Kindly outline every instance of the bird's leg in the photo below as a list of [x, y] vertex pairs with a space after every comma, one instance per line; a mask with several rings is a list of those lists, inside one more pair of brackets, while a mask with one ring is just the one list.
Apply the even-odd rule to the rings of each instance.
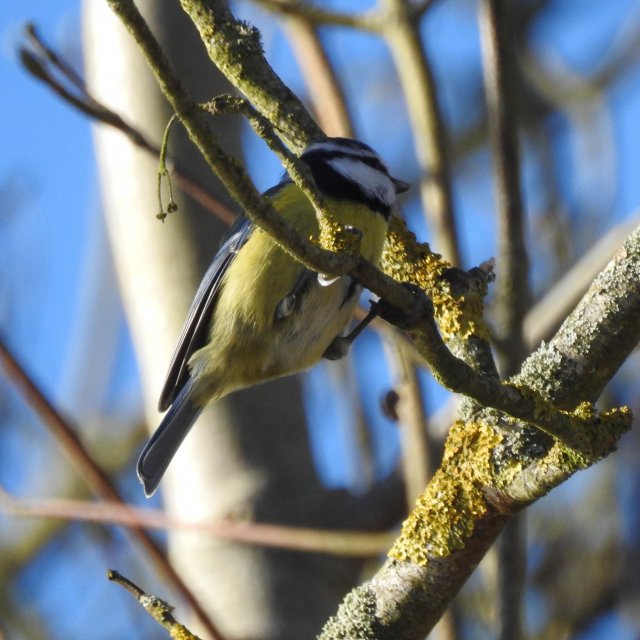
[[323, 358], [330, 360], [337, 360], [343, 358], [348, 352], [351, 345], [354, 341], [362, 332], [379, 314], [379, 302], [370, 301], [371, 306], [368, 313], [347, 336], [337, 336], [331, 343], [324, 353]]

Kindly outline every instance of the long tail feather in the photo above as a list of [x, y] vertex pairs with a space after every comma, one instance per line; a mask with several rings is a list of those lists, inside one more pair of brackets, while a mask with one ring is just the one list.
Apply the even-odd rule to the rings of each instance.
[[160, 481], [177, 450], [204, 407], [195, 403], [191, 397], [193, 386], [192, 380], [189, 379], [172, 404], [161, 423], [145, 446], [138, 460], [137, 467], [137, 475], [144, 487], [145, 495], [149, 498], [156, 490]]

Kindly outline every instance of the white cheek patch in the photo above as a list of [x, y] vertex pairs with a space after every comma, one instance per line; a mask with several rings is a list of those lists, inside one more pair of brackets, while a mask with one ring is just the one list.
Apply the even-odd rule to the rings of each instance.
[[340, 174], [349, 180], [357, 184], [368, 197], [379, 200], [385, 205], [389, 207], [393, 206], [395, 199], [395, 188], [388, 174], [365, 163], [356, 159], [345, 157], [328, 159], [327, 164]]

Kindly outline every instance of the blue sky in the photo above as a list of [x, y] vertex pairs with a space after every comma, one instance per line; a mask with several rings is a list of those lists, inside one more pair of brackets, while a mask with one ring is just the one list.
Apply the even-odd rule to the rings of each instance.
[[82, 258], [87, 235], [88, 215], [95, 207], [96, 185], [89, 122], [70, 109], [21, 69], [15, 51], [26, 19], [32, 19], [47, 39], [57, 47], [65, 47], [75, 62], [79, 60], [78, 39], [80, 11], [78, 1], [30, 2], [3, 2], [0, 11], [0, 80], [5, 88], [0, 95], [0, 137], [3, 151], [0, 155], [0, 184], [9, 184], [21, 195], [18, 209], [3, 213], [9, 225], [5, 230], [2, 249], [12, 275], [9, 291], [4, 290], [3, 308], [9, 304], [9, 322], [12, 326], [11, 341], [34, 373], [48, 389], [55, 391], [54, 380], [59, 377], [68, 343], [78, 285], [78, 264]]
[[[108, 254], [101, 229], [96, 173], [92, 153], [90, 124], [20, 69], [15, 52], [25, 20], [33, 20], [45, 38], [72, 61], [79, 63], [80, 3], [75, 0], [4, 0], [0, 5], [0, 187], [0, 331], [43, 388], [59, 404], [76, 415], [88, 401], [87, 385], [98, 386], [85, 366], [87, 340], [94, 321], [86, 303], [97, 287], [95, 277], [109, 277]], [[561, 192], [574, 216], [596, 203], [599, 216], [591, 227], [597, 233], [640, 206], [640, 73], [635, 69], [621, 78], [604, 100], [608, 111], [594, 115], [591, 160], [581, 168], [578, 140], [569, 130], [567, 118], [559, 116], [549, 123], [556, 133], [553, 150], [565, 168], [559, 173]], [[617, 41], [623, 29], [640, 21], [638, 0], [564, 0], [550, 16], [540, 20], [532, 35], [538, 47], [579, 72], [588, 72]], [[468, 71], [479, 66], [475, 14], [464, 1], [440, 1], [425, 28], [448, 121], [457, 125], [468, 115], [467, 103], [474, 98], [474, 87], [467, 82]], [[359, 134], [383, 153], [392, 167], [402, 166], [403, 158], [393, 153], [409, 145], [396, 143], [398, 138], [409, 140], [406, 130], [396, 124], [397, 104], [367, 99], [368, 106], [361, 103], [363, 87], [371, 87], [380, 68], [370, 64], [371, 50], [380, 51], [382, 44], [372, 44], [372, 37], [335, 32], [328, 41], [341, 43], [334, 53], [336, 61], [346, 66], [348, 100], [356, 111]], [[455, 194], [470, 265], [492, 256], [492, 185], [488, 180], [489, 154], [480, 150], [462, 163]], [[113, 367], [100, 397], [92, 399], [134, 413], [139, 406], [139, 390], [133, 358], [118, 301], [114, 300], [113, 317], [100, 319], [103, 329], [113, 331]], [[86, 572], [101, 571], [106, 559], [87, 538], [84, 526], [73, 526], [70, 541], [58, 540], [18, 582], [27, 591], [44, 567], [62, 585], [73, 577], [53, 559], [72, 552]], [[260, 145], [250, 146], [250, 165], [260, 189], [268, 187], [281, 171]], [[264, 34], [272, 62], [296, 88], [301, 87], [295, 73], [288, 73], [289, 49], [276, 34]], [[603, 149], [597, 147], [599, 128], [612, 134], [615, 165], [614, 186], [599, 171]], [[534, 162], [525, 163], [527, 202], [533, 218], [536, 214], [537, 188], [545, 179]], [[387, 381], [370, 365], [371, 350], [363, 349], [357, 356], [364, 365], [363, 386], [381, 393]], [[69, 613], [62, 606], [68, 592], [49, 592], [35, 603], [45, 617]], [[9, 451], [26, 466], [11, 471], [17, 487], [29, 484], [28, 471], [42, 467], [42, 457], [23, 461], [15, 441]], [[389, 423], [372, 416], [380, 443], [388, 442]], [[396, 451], [394, 444], [383, 449], [384, 470], [392, 468]], [[421, 238], [426, 232], [415, 203], [408, 206]], [[105, 553], [108, 560], [120, 559], [117, 533]], [[97, 595], [89, 594], [84, 610], [95, 616]], [[341, 482], [340, 472], [334, 466], [325, 472], [332, 482]], [[620, 620], [602, 620], [606, 628], [624, 629]], [[310, 379], [310, 388], [324, 383], [322, 372]], [[67, 621], [66, 638], [73, 637], [73, 620]], [[336, 450], [327, 438], [318, 447]]]

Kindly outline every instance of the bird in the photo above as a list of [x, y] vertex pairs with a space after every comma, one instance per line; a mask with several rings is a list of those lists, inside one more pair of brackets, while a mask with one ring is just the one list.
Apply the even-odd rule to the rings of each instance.
[[[241, 213], [223, 240], [196, 293], [177, 344], [158, 403], [159, 411], [167, 413], [143, 449], [137, 464], [137, 474], [147, 497], [153, 495], [179, 446], [206, 405], [236, 390], [307, 369], [323, 358], [337, 359], [345, 354], [352, 340], [362, 327], [345, 336], [360, 296], [362, 286], [348, 275], [330, 278], [310, 270], [284, 250], [261, 228]], [[371, 147], [355, 139], [335, 137], [312, 142], [302, 152], [299, 159], [307, 165], [333, 219], [338, 223], [359, 230], [361, 256], [375, 265], [380, 261], [389, 218], [398, 194], [408, 190], [409, 184], [391, 176], [385, 164]], [[313, 205], [285, 171], [281, 180], [263, 194], [282, 217], [304, 237], [318, 237], [319, 227]]]

